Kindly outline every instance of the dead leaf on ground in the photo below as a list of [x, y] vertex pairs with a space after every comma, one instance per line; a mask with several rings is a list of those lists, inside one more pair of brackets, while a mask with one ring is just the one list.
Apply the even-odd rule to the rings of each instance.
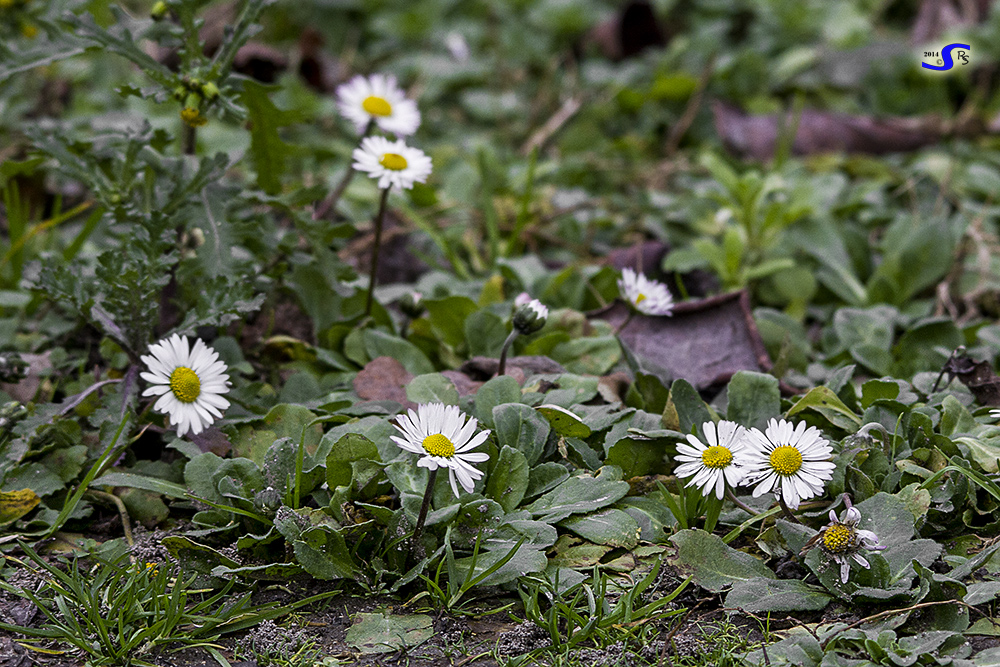
[[615, 248], [607, 253], [606, 262], [619, 271], [625, 268], [629, 268], [641, 272], [654, 279], [662, 280], [666, 277], [661, 268], [663, 259], [670, 250], [669, 246], [658, 240], [647, 240], [642, 242], [625, 247]]
[[964, 355], [955, 355], [944, 365], [944, 372], [948, 374], [949, 378], [956, 377], [968, 388], [981, 405], [1000, 406], [1000, 379], [994, 371], [990, 362], [986, 361], [976, 361]]
[[604, 56], [612, 60], [622, 60], [636, 56], [648, 48], [665, 46], [669, 39], [648, 0], [635, 0], [625, 3], [618, 13], [595, 26], [584, 38], [584, 44], [595, 44]]
[[14, 399], [22, 403], [32, 401], [40, 388], [43, 376], [47, 376], [52, 367], [49, 351], [42, 354], [35, 354], [25, 353], [20, 355], [23, 360], [28, 363], [27, 375], [17, 383], [0, 383], [0, 390], [4, 391]]
[[453, 382], [460, 396], [473, 395], [484, 382], [474, 380], [467, 375], [461, 372], [453, 370], [446, 370], [440, 373]]
[[[620, 333], [622, 343], [641, 369], [669, 382], [675, 379], [684, 379], [700, 390], [724, 384], [739, 370], [768, 371], [771, 363], [751, 313], [747, 292], [741, 291], [694, 301], [677, 303], [672, 317], [651, 317], [636, 315]], [[589, 314], [593, 318], [604, 319], [616, 328], [628, 315], [628, 307], [617, 301], [612, 307]]]
[[392, 357], [382, 356], [372, 360], [356, 375], [353, 381], [353, 387], [360, 398], [364, 400], [383, 401], [394, 401], [408, 407], [414, 407], [412, 403], [407, 400], [405, 386], [415, 377], [407, 371], [399, 361]]
[[210, 452], [224, 458], [231, 450], [232, 446], [227, 436], [218, 427], [212, 426], [197, 434], [190, 433], [188, 436], [191, 441], [200, 448], [202, 452]]
[[[877, 119], [872, 117], [805, 109], [800, 114], [791, 152], [795, 155], [808, 155], [827, 152], [841, 152], [877, 155], [915, 150], [954, 134], [965, 136], [982, 130], [971, 126], [950, 127], [939, 118], [929, 117], [908, 118], [896, 117]], [[765, 161], [773, 157], [782, 132], [794, 124], [794, 113], [759, 115], [748, 114], [732, 104], [716, 100], [711, 104], [716, 131], [727, 149], [738, 157]]]
[[982, 22], [988, 16], [992, 0], [923, 0], [918, 10], [911, 34], [911, 40], [914, 45], [919, 45], [941, 37], [946, 33], [957, 29], [966, 28]]

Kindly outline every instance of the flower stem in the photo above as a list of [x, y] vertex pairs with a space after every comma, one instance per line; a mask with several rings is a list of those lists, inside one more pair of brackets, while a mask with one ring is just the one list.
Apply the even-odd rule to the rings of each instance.
[[375, 220], [375, 234], [370, 273], [369, 288], [366, 304], [365, 313], [366, 317], [370, 316], [372, 311], [374, 291], [377, 280], [377, 272], [383, 223], [387, 201], [391, 186], [388, 186], [383, 190]]
[[731, 488], [727, 486], [726, 491], [726, 497], [736, 506], [746, 512], [751, 516], [755, 516], [760, 514], [741, 501], [737, 499]]
[[614, 336], [618, 336], [625, 327], [631, 322], [635, 315], [635, 310], [630, 308], [629, 313], [625, 320], [616, 327], [613, 333]]
[[515, 327], [511, 332], [506, 339], [502, 348], [497, 371], [497, 377], [503, 376], [505, 374], [507, 354], [512, 343], [519, 334], [518, 330]]
[[196, 151], [196, 146], [197, 128], [186, 124], [184, 124], [183, 131], [183, 151], [185, 155], [195, 155]]
[[[315, 209], [313, 218], [318, 219], [322, 218], [329, 212], [335, 209], [341, 197], [353, 178], [355, 171], [353, 164], [352, 157], [348, 164], [347, 170], [341, 180], [329, 196]], [[373, 128], [374, 120], [369, 122], [359, 140], [359, 145], [370, 133]]]
[[433, 489], [439, 469], [434, 469], [429, 473], [428, 484], [422, 502], [412, 539], [414, 544], [419, 546], [419, 539], [420, 539], [433, 494]]
[[782, 509], [783, 513], [793, 522], [801, 524], [802, 522], [794, 515], [781, 496], [778, 497], [779, 504]]

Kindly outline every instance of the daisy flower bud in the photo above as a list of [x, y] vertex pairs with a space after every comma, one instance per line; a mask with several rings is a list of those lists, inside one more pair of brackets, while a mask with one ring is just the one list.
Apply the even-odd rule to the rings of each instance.
[[518, 307], [513, 316], [513, 326], [520, 334], [527, 335], [533, 333], [541, 329], [545, 325], [548, 314], [548, 308], [538, 300], [534, 299], [528, 303]]
[[426, 308], [422, 298], [422, 294], [414, 291], [406, 294], [399, 300], [398, 305], [401, 311], [408, 317], [412, 319], [418, 318], [425, 312]]

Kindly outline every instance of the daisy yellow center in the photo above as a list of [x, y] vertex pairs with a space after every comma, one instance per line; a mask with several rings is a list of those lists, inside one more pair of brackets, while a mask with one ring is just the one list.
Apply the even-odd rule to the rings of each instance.
[[178, 367], [172, 373], [170, 377], [169, 384], [171, 390], [177, 399], [185, 403], [192, 403], [197, 399], [201, 392], [201, 383], [197, 374], [189, 368], [185, 367]]
[[384, 117], [392, 114], [392, 107], [390, 103], [383, 98], [375, 96], [368, 96], [362, 103], [362, 108], [368, 113], [374, 116], [380, 116]]
[[716, 469], [721, 469], [729, 466], [733, 459], [731, 451], [725, 447], [719, 446], [710, 446], [702, 452], [702, 462], [705, 467]]
[[639, 293], [635, 301], [636, 305], [640, 304], [641, 303], [647, 299], [646, 295]]
[[847, 526], [840, 524], [835, 524], [825, 530], [822, 540], [825, 549], [833, 553], [840, 553], [848, 550], [852, 547], [853, 538], [851, 529]]
[[392, 153], [384, 153], [379, 163], [387, 169], [398, 171], [406, 169], [408, 164], [406, 158], [398, 154]]
[[455, 453], [455, 447], [451, 440], [442, 434], [434, 434], [425, 438], [422, 443], [423, 448], [432, 456], [438, 456], [448, 458], [452, 457]]
[[794, 447], [785, 445], [778, 447], [771, 452], [769, 459], [770, 465], [774, 471], [781, 475], [787, 476], [795, 474], [801, 468], [803, 460], [800, 452]]

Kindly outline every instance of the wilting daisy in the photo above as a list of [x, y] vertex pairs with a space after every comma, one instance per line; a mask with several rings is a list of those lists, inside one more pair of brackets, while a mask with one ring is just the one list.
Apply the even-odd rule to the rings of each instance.
[[638, 311], [647, 315], [660, 316], [671, 315], [673, 306], [673, 298], [665, 284], [650, 279], [641, 273], [637, 273], [629, 268], [624, 268], [618, 284], [622, 297]]
[[816, 427], [807, 427], [806, 422], [800, 422], [797, 427], [788, 421], [771, 419], [764, 433], [755, 428], [747, 430], [746, 447], [741, 464], [747, 471], [743, 484], [750, 485], [758, 483], [752, 494], [757, 497], [772, 490], [789, 508], [796, 509], [801, 500], [822, 494], [826, 482], [831, 479], [835, 465], [829, 461], [832, 449]]
[[338, 107], [343, 116], [354, 123], [358, 133], [363, 133], [371, 120], [384, 131], [400, 136], [412, 135], [420, 125], [420, 114], [415, 102], [406, 98], [394, 77], [390, 75], [375, 74], [368, 77], [358, 75], [336, 89]]
[[808, 542], [802, 550], [803, 554], [817, 544], [839, 564], [841, 581], [846, 584], [849, 576], [850, 564], [852, 559], [867, 570], [871, 567], [868, 561], [860, 551], [878, 551], [888, 548], [879, 544], [877, 535], [873, 532], [856, 528], [861, 519], [860, 511], [851, 505], [849, 500], [845, 497], [847, 508], [839, 520], [832, 509], [829, 513], [830, 523], [814, 538]]
[[394, 186], [404, 189], [411, 189], [415, 181], [423, 183], [430, 174], [432, 169], [431, 159], [418, 149], [407, 146], [402, 140], [390, 141], [383, 137], [366, 137], [360, 146], [353, 151], [354, 169], [365, 172], [373, 179], [378, 179], [378, 188], [384, 189]]
[[150, 371], [141, 373], [141, 377], [152, 385], [143, 392], [143, 396], [161, 396], [154, 405], [154, 409], [169, 416], [170, 424], [177, 424], [177, 435], [182, 436], [189, 431], [196, 435], [214, 422], [231, 403], [221, 395], [229, 392], [227, 369], [226, 364], [218, 359], [218, 353], [198, 338], [190, 348], [187, 336], [174, 335], [149, 346], [150, 354], [140, 357]]
[[467, 419], [457, 406], [446, 406], [442, 403], [420, 404], [416, 410], [408, 410], [407, 415], [398, 415], [395, 426], [404, 437], [391, 436], [392, 440], [403, 449], [421, 456], [418, 466], [434, 470], [440, 467], [448, 469], [450, 483], [455, 496], [459, 496], [457, 481], [467, 493], [473, 492], [475, 480], [479, 479], [485, 474], [470, 464], [487, 461], [489, 457], [487, 453], [470, 451], [484, 442], [491, 431], [485, 430], [473, 435], [479, 422], [474, 418]]
[[710, 421], [703, 424], [703, 430], [708, 444], [702, 443], [695, 435], [686, 435], [690, 445], [681, 443], [677, 446], [678, 454], [674, 459], [680, 463], [675, 470], [676, 476], [680, 478], [693, 477], [685, 486], [698, 486], [705, 497], [714, 492], [718, 499], [722, 499], [727, 486], [734, 487], [739, 484], [744, 474], [738, 460], [744, 449], [745, 428], [734, 422], [723, 420], [716, 424]]

